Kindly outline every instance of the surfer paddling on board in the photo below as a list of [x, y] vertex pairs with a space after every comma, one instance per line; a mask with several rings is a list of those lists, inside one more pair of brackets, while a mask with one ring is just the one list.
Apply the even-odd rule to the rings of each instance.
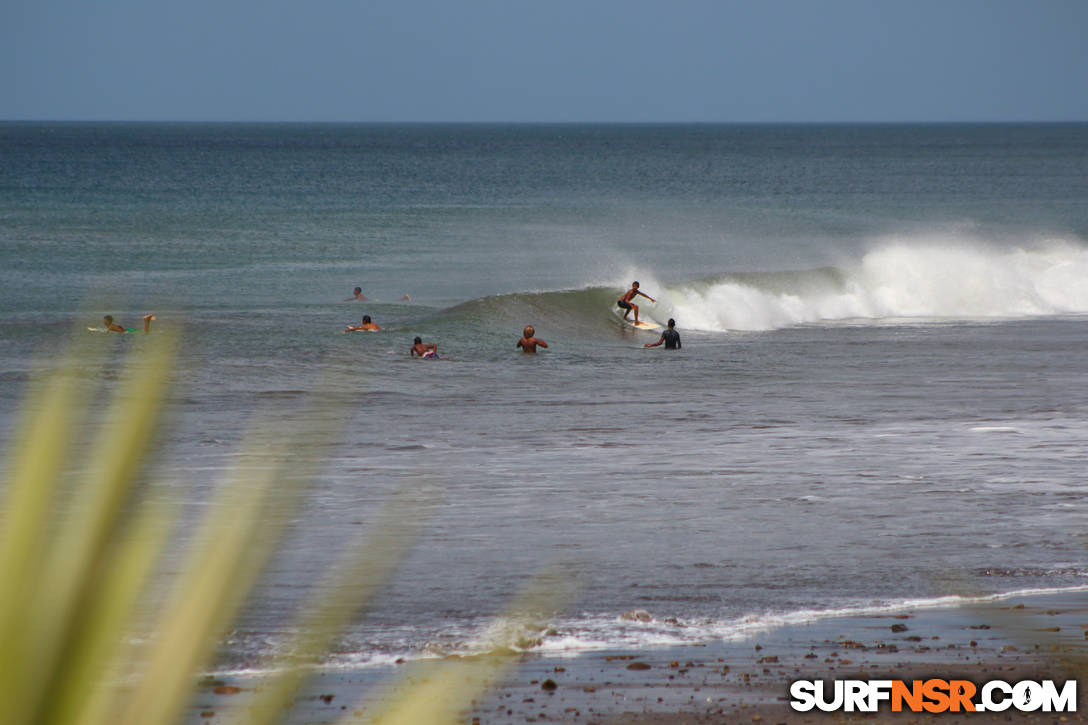
[[527, 325], [524, 329], [523, 336], [516, 344], [516, 348], [520, 348], [524, 354], [535, 354], [538, 346], [548, 348], [547, 342], [535, 337], [535, 328], [531, 325]]
[[682, 349], [682, 346], [679, 333], [675, 329], [675, 319], [669, 318], [667, 325], [667, 329], [663, 331], [658, 341], [653, 343], [646, 343], [643, 347], [656, 347], [664, 344], [665, 349]]
[[414, 342], [410, 350], [410, 356], [414, 358], [417, 356], [423, 359], [438, 359], [437, 345], [432, 343], [423, 344], [421, 337], [414, 337]]
[[631, 288], [621, 296], [617, 303], [620, 308], [624, 309], [623, 319], [628, 321], [628, 316], [633, 309], [634, 313], [634, 321], [636, 325], [639, 323], [639, 306], [630, 301], [639, 295], [648, 298], [652, 303], [657, 301], [639, 290], [639, 281], [634, 281]]
[[[112, 315], [105, 315], [103, 318], [103, 323], [108, 332], [126, 333], [134, 330], [127, 329], [115, 323]], [[145, 334], [149, 333], [151, 321], [156, 319], [153, 314], [148, 314], [143, 316]]]
[[374, 323], [369, 315], [364, 315], [360, 325], [354, 326], [348, 326], [343, 332], [370, 331], [378, 331], [382, 328], [376, 323]]

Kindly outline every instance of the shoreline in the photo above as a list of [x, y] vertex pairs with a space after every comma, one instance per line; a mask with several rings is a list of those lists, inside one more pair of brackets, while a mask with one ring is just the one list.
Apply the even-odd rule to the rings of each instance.
[[[529, 653], [516, 663], [496, 687], [478, 699], [462, 721], [481, 725], [532, 722], [606, 723], [668, 723], [753, 722], [757, 723], [866, 722], [1044, 722], [1088, 723], [1088, 706], [1078, 692], [1078, 711], [1062, 713], [891, 713], [886, 707], [877, 713], [794, 712], [788, 703], [790, 682], [800, 679], [966, 679], [978, 684], [995, 679], [1007, 681], [1078, 679], [1069, 665], [1079, 659], [1081, 673], [1088, 655], [1088, 594], [1081, 592], [1016, 598], [982, 606], [917, 609], [885, 614], [855, 615], [781, 627], [740, 640], [657, 648], [602, 650], [569, 655]], [[311, 678], [286, 721], [292, 723], [330, 723], [354, 714], [364, 718], [373, 711], [385, 686], [396, 678], [414, 672], [412, 662], [398, 665], [320, 672]], [[245, 693], [260, 688], [260, 677], [217, 678], [197, 690], [189, 722], [214, 724], [229, 719], [231, 708], [245, 705]], [[230, 694], [216, 694], [215, 683], [226, 684]]]

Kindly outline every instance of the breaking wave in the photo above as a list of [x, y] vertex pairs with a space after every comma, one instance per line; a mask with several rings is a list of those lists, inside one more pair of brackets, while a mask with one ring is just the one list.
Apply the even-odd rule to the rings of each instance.
[[686, 327], [707, 330], [766, 330], [801, 324], [855, 320], [1010, 318], [1088, 313], [1088, 247], [1062, 243], [1035, 250], [999, 250], [982, 248], [891, 244], [868, 253], [857, 264], [805, 272], [758, 275], [739, 275], [677, 286], [668, 290], [668, 302], [673, 316], [684, 319]]
[[514, 323], [525, 320], [548, 321], [553, 329], [561, 326], [571, 332], [595, 332], [602, 324], [615, 324], [615, 299], [630, 279], [638, 275], [643, 289], [658, 299], [656, 304], [644, 304], [642, 315], [661, 322], [673, 316], [683, 329], [711, 331], [762, 331], [802, 325], [872, 321], [893, 322], [994, 319], [1088, 314], [1088, 246], [1058, 241], [1039, 248], [998, 249], [993, 247], [890, 242], [840, 266], [785, 272], [739, 273], [680, 283], [662, 284], [646, 269], [631, 272], [612, 286], [596, 286], [553, 292], [529, 292], [495, 296], [470, 301], [445, 312], [450, 315]]

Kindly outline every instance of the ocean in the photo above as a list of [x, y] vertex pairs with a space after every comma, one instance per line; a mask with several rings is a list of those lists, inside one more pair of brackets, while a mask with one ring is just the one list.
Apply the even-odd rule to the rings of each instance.
[[[1088, 590], [1088, 503], [1088, 125], [370, 125], [5, 123], [0, 125], [0, 436], [9, 451], [20, 402], [36, 365], [76, 335], [111, 352], [105, 369], [87, 368], [88, 386], [124, 384], [119, 358], [147, 339], [94, 332], [105, 313], [136, 329], [144, 312], [184, 329], [177, 376], [153, 477], [190, 513], [204, 510], [255, 420], [281, 430], [293, 455], [317, 457], [322, 464], [289, 538], [223, 649], [220, 671], [257, 671], [287, 634], [312, 585], [398, 491], [427, 499], [410, 553], [370, 607], [353, 621], [324, 664], [334, 669], [478, 650], [511, 597], [542, 572], [558, 572], [574, 591], [534, 650], [566, 657], [601, 648], [669, 646], [735, 639], [791, 622], [1047, 591]], [[659, 336], [622, 325], [615, 301], [634, 279], [656, 302], [640, 298], [642, 317], [676, 320], [683, 350], [643, 347]], [[306, 426], [303, 410], [316, 403], [340, 416], [339, 439], [311, 448], [289, 434]], [[549, 346], [534, 357], [514, 350], [527, 323]], [[443, 361], [414, 360], [407, 353], [415, 336], [437, 345]], [[376, 333], [341, 333], [366, 313], [384, 329]], [[344, 301], [357, 285], [371, 301]]]

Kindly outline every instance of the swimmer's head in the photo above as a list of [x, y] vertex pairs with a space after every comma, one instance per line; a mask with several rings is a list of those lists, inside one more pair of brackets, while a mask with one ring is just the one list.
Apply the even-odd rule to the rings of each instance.
[[523, 331], [523, 337], [529, 338], [535, 336], [535, 328], [531, 325], [526, 325]]
[[103, 322], [108, 325], [113, 324], [114, 318], [110, 315], [105, 315], [103, 318]]
[[361, 287], [355, 287], [353, 291], [354, 294], [357, 295], [361, 294], [362, 290]]
[[368, 315], [364, 315], [361, 321], [365, 324], [366, 323], [370, 323], [372, 318]]
[[673, 327], [675, 326], [675, 320], [672, 318], [670, 318], [667, 323], [668, 327], [672, 328]]
[[414, 338], [414, 344], [422, 344], [422, 340], [420, 336], [419, 338], [418, 336]]
[[632, 284], [632, 285], [634, 288], [638, 288], [639, 287], [639, 283], [638, 281], [634, 281]]

